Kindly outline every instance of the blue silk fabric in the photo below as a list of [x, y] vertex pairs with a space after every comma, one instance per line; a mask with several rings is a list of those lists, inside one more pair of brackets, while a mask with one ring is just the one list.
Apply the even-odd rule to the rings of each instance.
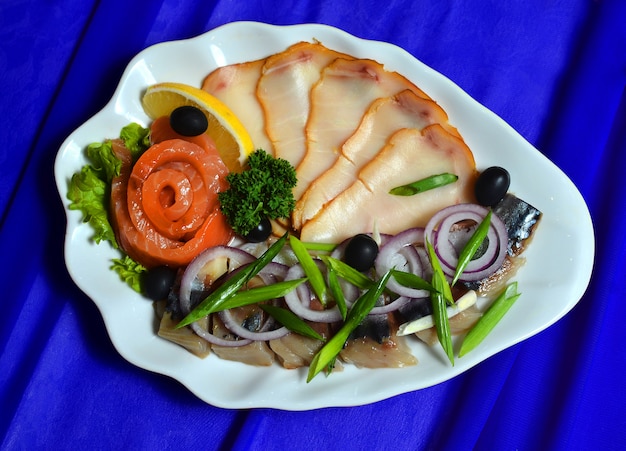
[[[0, 3], [0, 245], [3, 267], [0, 324], [0, 449], [278, 449], [577, 450], [626, 448], [626, 346], [626, 291], [624, 287], [626, 236], [626, 2], [597, 0], [539, 1], [332, 0], [264, 0], [60, 1], [4, 0]], [[276, 24], [319, 23], [332, 25], [360, 37], [396, 44], [450, 79], [507, 122], [569, 176], [581, 192], [590, 209], [596, 234], [596, 259], [590, 287], [575, 308], [553, 326], [447, 382], [365, 406], [293, 412], [270, 409], [230, 410], [207, 405], [173, 379], [140, 369], [125, 361], [113, 348], [96, 305], [74, 285], [65, 268], [63, 257], [65, 215], [54, 184], [52, 164], [63, 139], [106, 104], [130, 59], [142, 49], [159, 42], [193, 37], [223, 24], [241, 19]]]

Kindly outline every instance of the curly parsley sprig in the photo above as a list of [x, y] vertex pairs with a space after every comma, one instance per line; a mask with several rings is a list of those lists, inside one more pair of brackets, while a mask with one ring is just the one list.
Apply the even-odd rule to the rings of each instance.
[[222, 211], [226, 215], [233, 230], [241, 235], [246, 235], [258, 225], [264, 218], [273, 219], [288, 217], [295, 207], [295, 201], [292, 191], [297, 182], [295, 169], [288, 161], [280, 158], [274, 158], [262, 149], [258, 149], [249, 156], [247, 169], [240, 173], [231, 173], [226, 177], [230, 185], [228, 190], [218, 193]]

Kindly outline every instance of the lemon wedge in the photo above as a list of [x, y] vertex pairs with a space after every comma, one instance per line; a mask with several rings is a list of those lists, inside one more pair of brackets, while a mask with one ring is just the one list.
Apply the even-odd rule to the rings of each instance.
[[207, 92], [195, 87], [180, 83], [167, 82], [152, 85], [148, 87], [142, 99], [142, 105], [146, 114], [153, 120], [159, 117], [169, 115], [175, 109], [181, 106], [191, 105], [203, 111], [208, 120], [208, 126], [207, 133], [212, 137], [223, 160], [230, 171], [241, 172], [247, 160], [248, 155], [255, 149], [251, 138], [247, 131], [235, 114], [221, 101]]

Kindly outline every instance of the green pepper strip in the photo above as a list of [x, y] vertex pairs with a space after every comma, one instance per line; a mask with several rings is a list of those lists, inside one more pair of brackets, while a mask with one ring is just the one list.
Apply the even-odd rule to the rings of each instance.
[[338, 331], [315, 355], [310, 365], [307, 379], [307, 383], [311, 381], [317, 374], [326, 368], [331, 364], [342, 349], [346, 341], [354, 330], [363, 320], [375, 305], [377, 300], [384, 290], [386, 284], [392, 272], [388, 272], [379, 280], [377, 284], [356, 300], [348, 314], [346, 320]]
[[446, 303], [454, 305], [450, 287], [441, 268], [441, 266], [433, 247], [427, 239], [426, 244], [433, 269], [432, 284], [436, 291], [431, 293], [430, 296], [433, 308], [433, 317], [439, 341], [451, 364], [454, 365], [454, 355], [449, 320], [447, 313]]
[[450, 173], [441, 174], [430, 176], [412, 183], [392, 188], [389, 192], [389, 194], [403, 196], [410, 196], [455, 182], [458, 180], [458, 176]]
[[450, 285], [454, 285], [469, 263], [472, 259], [487, 235], [491, 222], [492, 212], [490, 209], [488, 213], [484, 218], [474, 232], [462, 250], [459, 257], [454, 277]]
[[517, 282], [513, 282], [507, 286], [505, 290], [492, 304], [485, 312], [474, 326], [470, 330], [465, 337], [462, 343], [459, 353], [459, 357], [461, 357], [469, 352], [479, 345], [498, 323], [519, 297], [521, 294], [517, 292]]
[[219, 309], [220, 305], [224, 303], [245, 285], [275, 257], [280, 251], [288, 238], [286, 233], [274, 243], [256, 260], [233, 276], [230, 280], [221, 285], [206, 298], [184, 318], [178, 324], [175, 328], [180, 328], [190, 324], [206, 316], [209, 310]]
[[290, 241], [290, 245], [302, 267], [316, 296], [321, 303], [325, 306], [328, 302], [327, 295], [327, 287], [323, 276], [319, 268], [311, 256], [302, 242], [296, 237], [292, 235], [289, 239]]

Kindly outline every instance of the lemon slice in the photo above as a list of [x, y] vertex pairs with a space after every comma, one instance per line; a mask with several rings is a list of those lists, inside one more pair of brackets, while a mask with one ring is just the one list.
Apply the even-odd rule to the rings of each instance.
[[248, 156], [255, 149], [252, 140], [246, 129], [232, 111], [218, 99], [207, 92], [195, 87], [184, 84], [167, 82], [152, 85], [148, 87], [142, 99], [142, 105], [147, 115], [153, 120], [159, 117], [169, 115], [175, 109], [181, 106], [190, 105], [200, 109], [204, 112], [208, 120], [208, 126], [207, 133], [212, 137], [223, 160], [230, 171], [240, 172], [245, 164]]

